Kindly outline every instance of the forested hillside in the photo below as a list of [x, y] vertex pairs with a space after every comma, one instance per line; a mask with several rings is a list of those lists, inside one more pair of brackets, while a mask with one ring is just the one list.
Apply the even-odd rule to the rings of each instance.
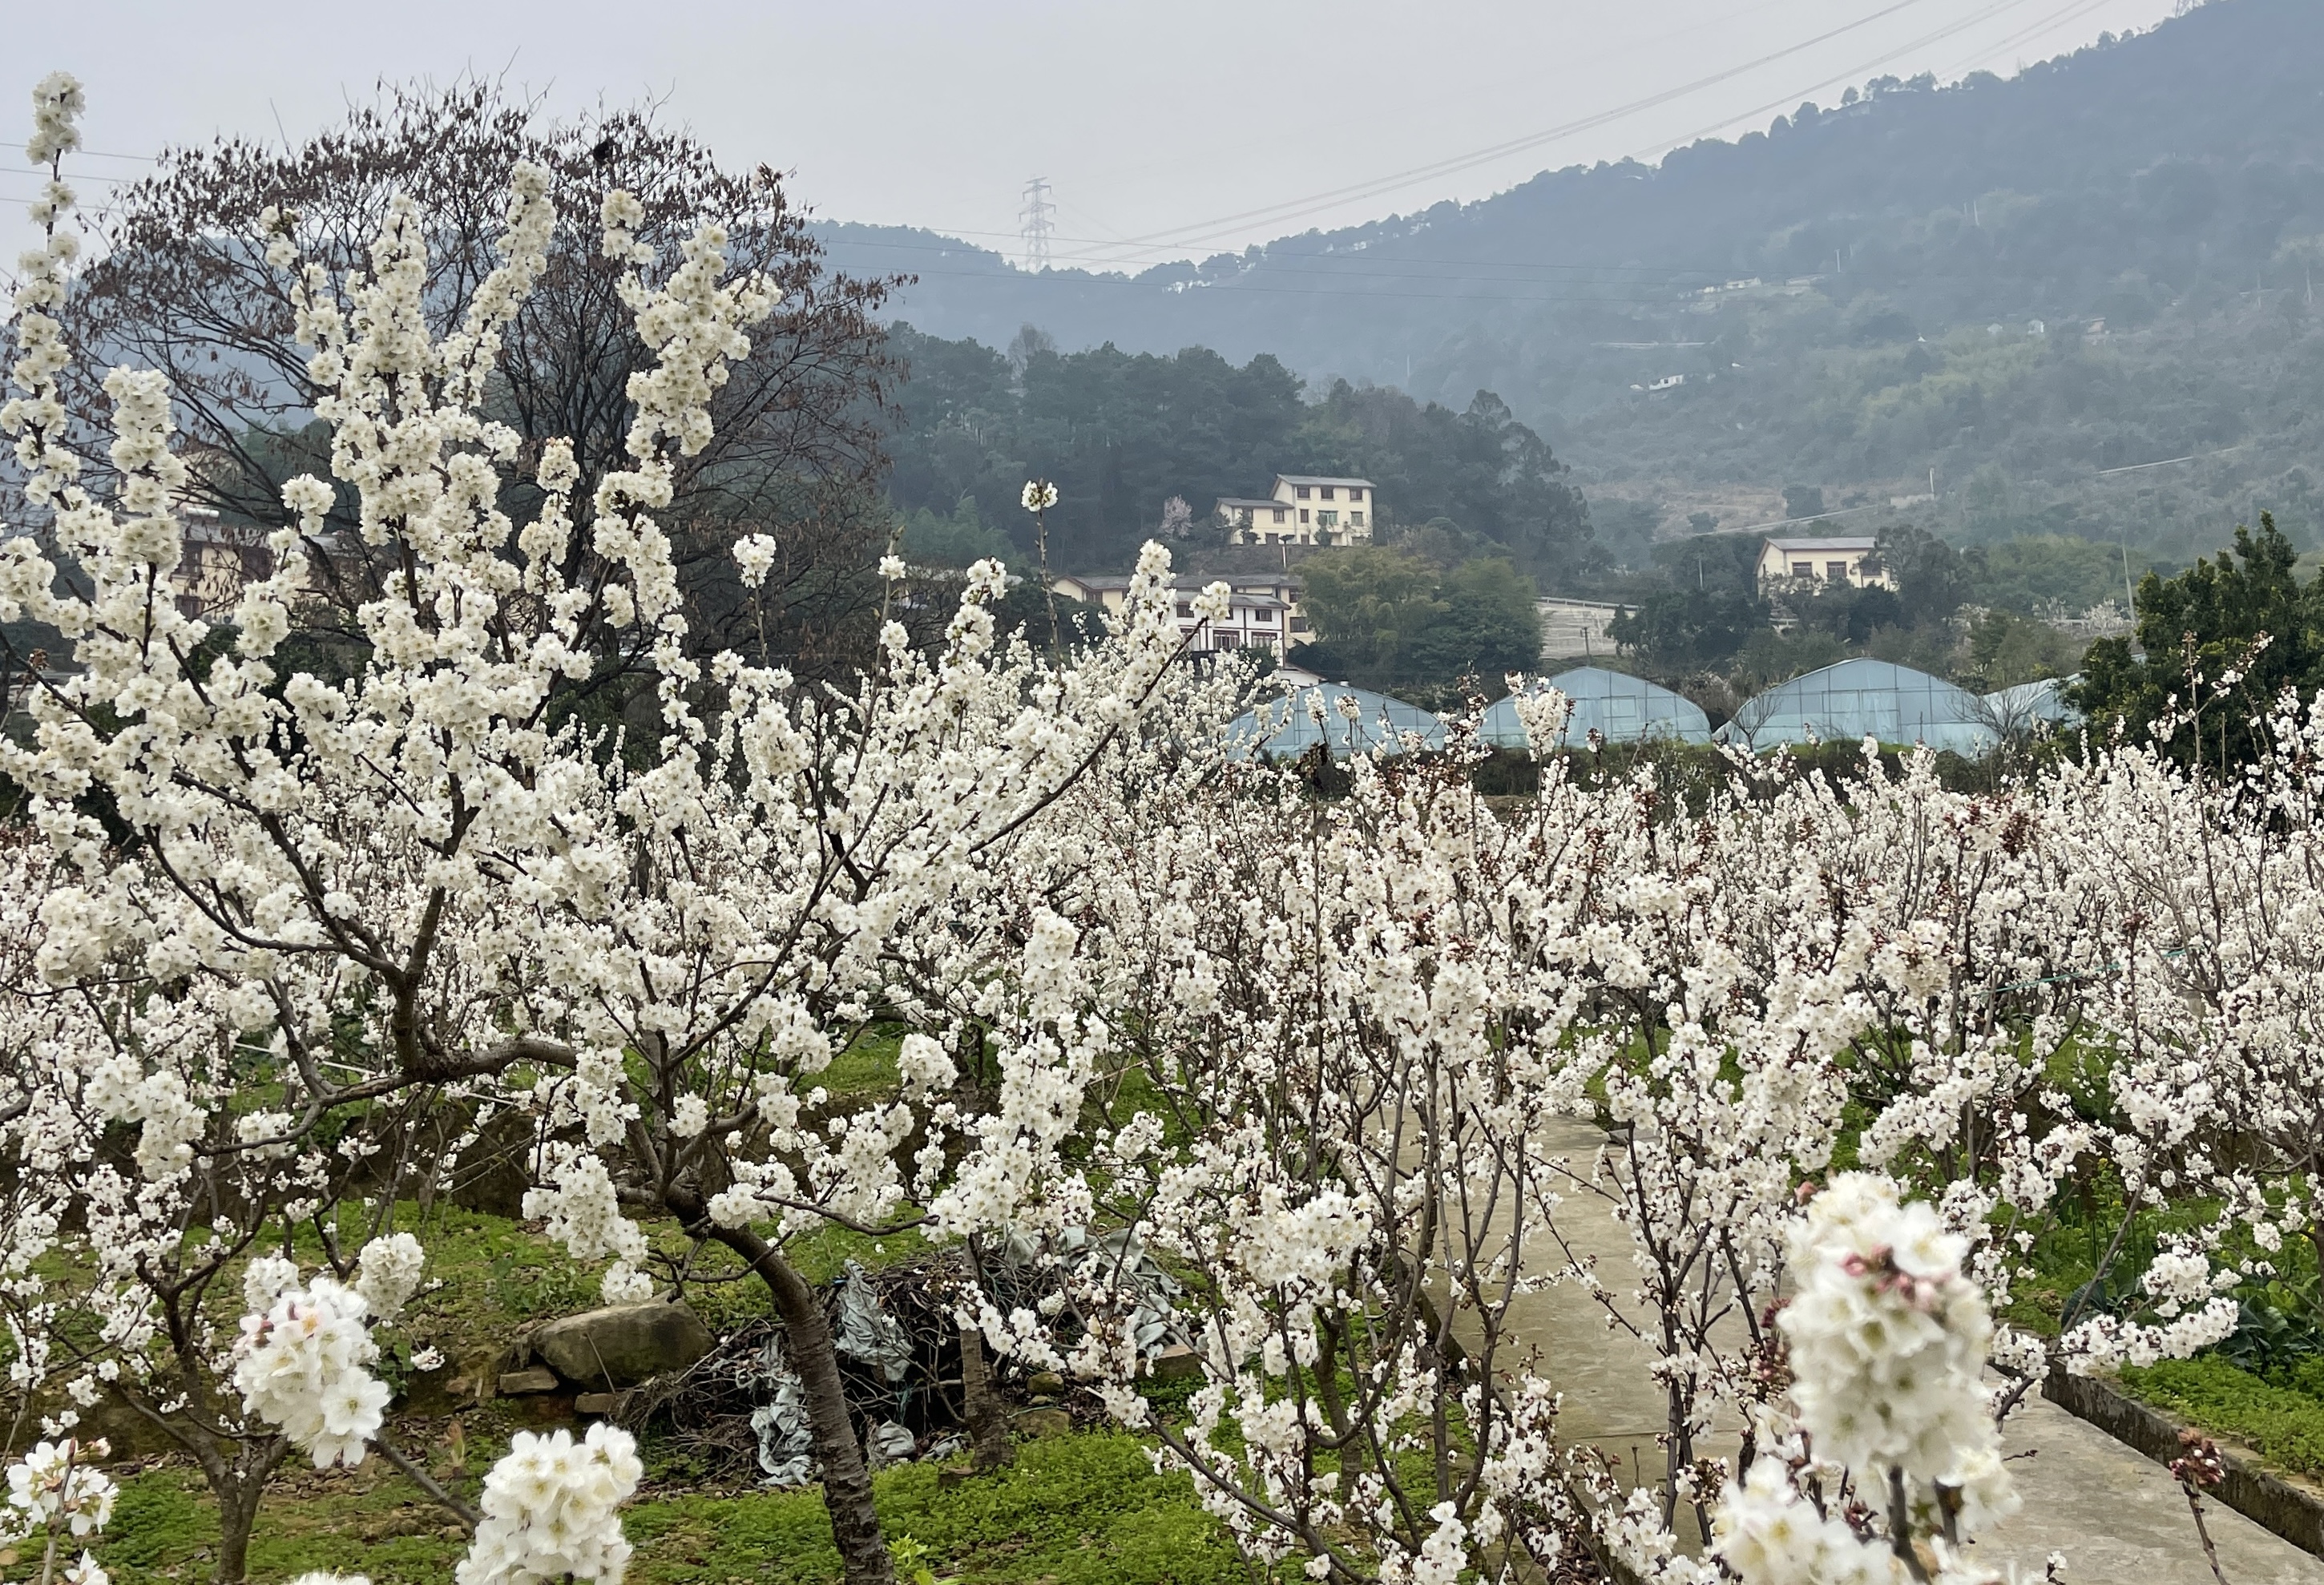
[[[924, 559], [954, 561], [1031, 545], [1031, 520], [1016, 506], [1022, 481], [1043, 476], [1060, 484], [1060, 503], [1049, 515], [1053, 564], [1066, 570], [1103, 571], [1127, 565], [1143, 538], [1183, 533], [1192, 547], [1216, 544], [1209, 521], [1218, 496], [1264, 494], [1278, 471], [1361, 475], [1379, 484], [1382, 525], [1393, 530], [1423, 530], [1433, 521], [1459, 543], [1508, 555], [1529, 572], [1554, 576], [1583, 571], [1589, 556], [1586, 506], [1545, 443], [1489, 392], [1475, 392], [1457, 409], [1339, 382], [1312, 402], [1278, 359], [1260, 354], [1239, 367], [1200, 347], [1167, 356], [1128, 354], [1111, 346], [1067, 355], [1028, 339], [1010, 356], [974, 341], [945, 341], [898, 326], [890, 346], [909, 370], [891, 451], [890, 497], [908, 517], [910, 548]], [[1192, 517], [1166, 528], [1165, 505], [1176, 496]]]
[[2309, 0], [2215, 0], [2146, 34], [2093, 47], [2004, 80], [1980, 74], [1956, 87], [1886, 79], [1838, 107], [1808, 106], [1736, 142], [1700, 142], [1661, 161], [1550, 171], [1498, 197], [1130, 276], [1020, 273], [993, 253], [924, 233], [837, 226], [825, 231], [837, 261], [853, 270], [919, 272], [899, 311], [925, 332], [1001, 344], [1029, 322], [1068, 349], [1110, 343], [1130, 353], [1205, 346], [1237, 362], [1268, 352], [1320, 395], [1337, 376], [1460, 408], [1489, 389], [1573, 464], [1615, 548], [1706, 518], [1729, 528], [1784, 515], [1784, 487], [1823, 487], [1830, 509], [1894, 521], [1888, 500], [1938, 490], [1904, 514], [1963, 539], [2056, 530], [2123, 540], [2163, 560], [2186, 560], [2267, 505], [2303, 546], [2324, 528], [2313, 473], [2324, 410], [2324, 352], [2312, 282], [2324, 254], [2324, 10]]

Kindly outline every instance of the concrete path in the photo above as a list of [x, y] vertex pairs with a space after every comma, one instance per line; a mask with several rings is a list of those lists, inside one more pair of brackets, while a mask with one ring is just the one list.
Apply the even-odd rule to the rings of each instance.
[[[2011, 1464], [2024, 1506], [1977, 1544], [1979, 1560], [2038, 1581], [2050, 1552], [2064, 1553], [2072, 1585], [2216, 1585], [2180, 1489], [2166, 1470], [2037, 1396], [2013, 1415], [2005, 1436]], [[1539, 1367], [1564, 1393], [1560, 1429], [1570, 1443], [1592, 1445], [1617, 1458], [1627, 1478], [1658, 1485], [1663, 1461], [1655, 1439], [1667, 1418], [1663, 1395], [1647, 1376], [1652, 1352], [1628, 1333], [1609, 1329], [1601, 1305], [1578, 1286], [1562, 1285], [1517, 1300], [1513, 1313], [1519, 1341], [1539, 1349]], [[2217, 1502], [2206, 1502], [2206, 1518], [2228, 1585], [2324, 1585], [2324, 1562]], [[1596, 1203], [1576, 1192], [1558, 1210], [1560, 1228], [1579, 1254], [1595, 1254], [1605, 1285], [1619, 1293], [1635, 1285], [1629, 1234]], [[1600, 1147], [1604, 1136], [1587, 1120], [1561, 1120], [1546, 1127], [1553, 1153], [1571, 1152], [1579, 1167]], [[1733, 1438], [1713, 1435], [1702, 1451], [1732, 1455]]]

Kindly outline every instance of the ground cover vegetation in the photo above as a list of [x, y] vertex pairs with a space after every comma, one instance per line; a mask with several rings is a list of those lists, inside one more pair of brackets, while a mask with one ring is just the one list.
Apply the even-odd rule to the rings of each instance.
[[[51, 1579], [101, 1585], [127, 1508], [198, 1505], [215, 1520], [214, 1580], [244, 1579], [269, 1500], [299, 1460], [338, 1481], [378, 1458], [442, 1511], [458, 1585], [598, 1580], [823, 1534], [850, 1585], [991, 1562], [1014, 1492], [1079, 1484], [1077, 1527], [1098, 1524], [1103, 1466], [1120, 1440], [1070, 1440], [1010, 1477], [990, 1372], [1051, 1372], [1187, 1487], [1215, 1527], [1184, 1538], [1287, 1577], [1406, 1585], [1596, 1572], [1609, 1556], [1656, 1581], [1995, 1580], [1972, 1544], [2015, 1505], [1997, 1427], [2048, 1374], [2185, 1357], [2238, 1334], [2239, 1297], [2318, 1240], [2319, 797], [2324, 714], [2274, 698], [2245, 773], [2221, 779], [2128, 741], [1985, 792], [1949, 791], [1924, 754], [1838, 783], [1776, 756], [1686, 800], [1546, 754], [1530, 798], [1487, 801], [1468, 760], [1356, 760], [1342, 797], [1311, 798], [1296, 769], [1231, 760], [1220, 728], [1252, 700], [1251, 673], [1185, 666], [1167, 548], [1150, 543], [1104, 632], [1069, 645], [995, 636], [1003, 567], [972, 565], [941, 632], [915, 640], [900, 556], [876, 565], [881, 619], [863, 669], [810, 687], [765, 652], [701, 641], [663, 522], [782, 294], [716, 217], [659, 241], [615, 170], [576, 218], [548, 164], [515, 161], [484, 269], [446, 312], [419, 201], [392, 195], [355, 269], [315, 261], [282, 214], [260, 210], [249, 239], [291, 308], [332, 475], [285, 478], [268, 568], [216, 622], [161, 595], [185, 549], [186, 463], [163, 372], [112, 367], [104, 441], [81, 436], [63, 384], [76, 241], [69, 189], [48, 185], [16, 308], [9, 401], [27, 529], [0, 549], [0, 613], [69, 639], [78, 668], [23, 677], [26, 733], [0, 742], [23, 812], [1, 853], [0, 1278], [14, 1405], [8, 1525]], [[392, 1378], [425, 1365], [430, 1250], [439, 1175], [490, 1138], [523, 1171], [523, 1217], [606, 1302], [652, 1304], [733, 1278], [775, 1318], [822, 1512], [663, 1490], [628, 1429], [514, 1431], [477, 1486], [405, 1442]], [[949, 1506], [910, 1470], [879, 1486], [817, 1279], [837, 1250], [910, 1239], [958, 1259], [945, 1306], [979, 1488]], [[498, 417], [499, 373], [559, 247], [604, 260], [644, 357], [624, 378], [621, 454], [584, 488], [572, 446]], [[1560, 1439], [1554, 1359], [1528, 1346], [1518, 1300], [1572, 1284], [1652, 1356], [1667, 1424], [1641, 1483]], [[321, 670], [293, 644], [334, 511], [358, 560], [396, 568], [355, 604], [355, 663]], [[647, 685], [643, 751], [557, 704], [558, 682], [593, 676], [602, 626]], [[134, 1415], [183, 1454], [130, 1498], [80, 1423], [100, 1408]], [[1197, 1376], [1157, 1395], [1148, 1261], [1167, 1272]], [[42, 81], [29, 157], [51, 166], [78, 140], [78, 84]], [[719, 546], [751, 604], [780, 548], [738, 525]], [[342, 1540], [285, 1525], [279, 1567], [350, 1567]], [[2090, 1273], [2052, 1317], [2038, 1297], [2056, 1249], [2088, 1244]], [[1629, 1230], [1628, 1268], [1582, 1256], [1581, 1217]], [[1560, 1116], [1600, 1119], [1602, 1148], [1551, 1149], [1541, 1129]], [[1528, 690], [1517, 707], [1534, 742], [1555, 741], [1565, 702]], [[1038, 1303], [1009, 1301], [1003, 1259], [1054, 1276]], [[1024, 1558], [1065, 1550], [1028, 1516]]]

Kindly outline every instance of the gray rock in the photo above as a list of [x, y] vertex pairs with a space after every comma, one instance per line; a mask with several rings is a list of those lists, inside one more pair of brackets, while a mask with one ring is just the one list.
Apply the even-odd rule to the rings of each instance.
[[1067, 1434], [1074, 1429], [1070, 1415], [1065, 1409], [1046, 1407], [1022, 1410], [1013, 1417], [1012, 1426], [1018, 1434], [1037, 1438]]
[[601, 1309], [549, 1322], [533, 1331], [529, 1341], [532, 1352], [567, 1381], [594, 1389], [617, 1390], [636, 1385], [663, 1372], [683, 1369], [710, 1352], [715, 1342], [706, 1327], [685, 1304], [649, 1303]]
[[555, 1392], [560, 1385], [555, 1373], [544, 1368], [534, 1367], [503, 1373], [498, 1378], [498, 1388], [501, 1396], [509, 1396]]
[[1199, 1379], [1204, 1375], [1202, 1359], [1192, 1349], [1183, 1345], [1171, 1345], [1161, 1350], [1151, 1361], [1149, 1370], [1152, 1378], [1159, 1381]]

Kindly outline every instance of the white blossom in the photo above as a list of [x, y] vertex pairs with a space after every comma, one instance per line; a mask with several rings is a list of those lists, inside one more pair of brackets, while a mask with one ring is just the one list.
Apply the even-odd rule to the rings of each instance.
[[337, 1462], [352, 1467], [364, 1459], [368, 1442], [383, 1424], [391, 1390], [367, 1370], [380, 1355], [364, 1322], [370, 1307], [364, 1295], [327, 1276], [316, 1276], [309, 1286], [282, 1293], [266, 1311], [244, 1317], [233, 1379], [250, 1412], [277, 1425], [322, 1469]]
[[469, 1552], [455, 1571], [458, 1585], [525, 1585], [562, 1577], [619, 1585], [632, 1550], [622, 1536], [617, 1509], [636, 1489], [643, 1471], [629, 1433], [602, 1423], [593, 1425], [578, 1442], [564, 1429], [545, 1434], [520, 1432], [486, 1478], [481, 1503], [484, 1516]]

